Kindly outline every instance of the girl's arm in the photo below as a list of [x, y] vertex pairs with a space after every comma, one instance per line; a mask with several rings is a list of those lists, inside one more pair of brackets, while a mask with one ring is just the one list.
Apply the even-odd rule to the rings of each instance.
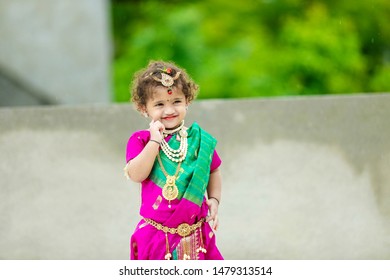
[[126, 167], [126, 171], [130, 179], [131, 179], [135, 182], [140, 183], [146, 179], [149, 175], [153, 166], [156, 157], [159, 151], [159, 144], [153, 141], [149, 141], [139, 155], [130, 161], [129, 162]]
[[222, 180], [220, 171], [217, 167], [210, 175], [209, 181], [207, 189], [208, 197], [207, 204], [209, 208], [210, 215], [207, 217], [206, 222], [213, 221], [213, 230], [217, 230], [219, 224], [218, 217], [218, 210], [219, 204], [221, 200]]
[[150, 124], [150, 140], [143, 149], [140, 154], [130, 161], [128, 163], [126, 166], [125, 171], [131, 180], [140, 183], [146, 179], [149, 175], [152, 169], [156, 157], [159, 152], [159, 144], [162, 140], [162, 136], [161, 132], [165, 129], [163, 125], [160, 121], [152, 121]]

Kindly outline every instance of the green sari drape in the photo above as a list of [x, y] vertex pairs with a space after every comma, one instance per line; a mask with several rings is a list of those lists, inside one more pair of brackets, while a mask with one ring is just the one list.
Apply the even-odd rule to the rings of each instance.
[[[200, 127], [197, 123], [193, 123], [192, 126], [187, 129], [188, 137], [188, 147], [187, 156], [181, 165], [176, 182], [179, 192], [178, 199], [184, 198], [200, 206], [201, 206], [208, 183], [210, 172], [210, 166], [212, 159], [214, 150], [217, 143], [216, 139]], [[165, 184], [166, 178], [157, 160], [153, 167], [150, 178], [152, 181], [162, 188]], [[160, 157], [164, 167], [169, 175], [175, 175], [178, 163], [172, 161], [160, 150]], [[174, 149], [178, 149], [180, 142], [176, 140], [176, 135], [173, 135], [169, 141], [169, 145]]]

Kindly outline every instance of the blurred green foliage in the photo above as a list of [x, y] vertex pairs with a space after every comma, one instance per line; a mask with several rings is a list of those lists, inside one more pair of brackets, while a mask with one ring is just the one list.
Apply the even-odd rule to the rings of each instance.
[[200, 86], [199, 98], [222, 98], [268, 96], [331, 94], [346, 93], [390, 92], [390, 1], [386, 0], [339, 1], [335, 0], [320, 1], [284, 0], [243, 0], [237, 1], [215, 0], [202, 1], [112, 0], [111, 5], [115, 54], [114, 58], [113, 73], [115, 98], [117, 102], [128, 101], [130, 97], [129, 87], [134, 73], [147, 65], [150, 60], [160, 59], [174, 62], [187, 70], [189, 74]]

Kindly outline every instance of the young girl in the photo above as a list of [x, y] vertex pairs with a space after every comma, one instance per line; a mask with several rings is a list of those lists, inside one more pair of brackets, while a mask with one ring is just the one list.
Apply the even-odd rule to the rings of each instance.
[[[221, 177], [219, 169], [221, 161], [215, 149], [216, 140], [196, 123], [188, 127], [184, 126], [184, 122], [188, 106], [196, 96], [198, 87], [188, 76], [186, 72], [172, 63], [157, 61], [149, 63], [148, 67], [137, 73], [133, 82], [132, 95], [132, 100], [137, 110], [150, 119], [149, 129], [135, 132], [130, 138], [127, 145], [125, 175], [134, 181], [142, 184], [142, 198], [140, 213], [143, 218], [138, 224], [131, 238], [131, 259], [150, 260], [189, 259], [224, 259], [217, 248], [213, 230], [218, 228], [218, 209], [221, 198]], [[211, 220], [213, 229], [208, 225]]]

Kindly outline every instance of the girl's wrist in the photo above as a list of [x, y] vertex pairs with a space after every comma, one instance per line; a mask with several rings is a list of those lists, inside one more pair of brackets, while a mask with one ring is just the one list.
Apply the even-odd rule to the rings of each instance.
[[215, 197], [209, 197], [209, 201], [211, 199], [215, 199], [213, 200], [217, 201], [218, 205], [220, 204], [220, 200]]
[[157, 143], [159, 145], [162, 143], [158, 141], [153, 139], [148, 140], [151, 142]]

